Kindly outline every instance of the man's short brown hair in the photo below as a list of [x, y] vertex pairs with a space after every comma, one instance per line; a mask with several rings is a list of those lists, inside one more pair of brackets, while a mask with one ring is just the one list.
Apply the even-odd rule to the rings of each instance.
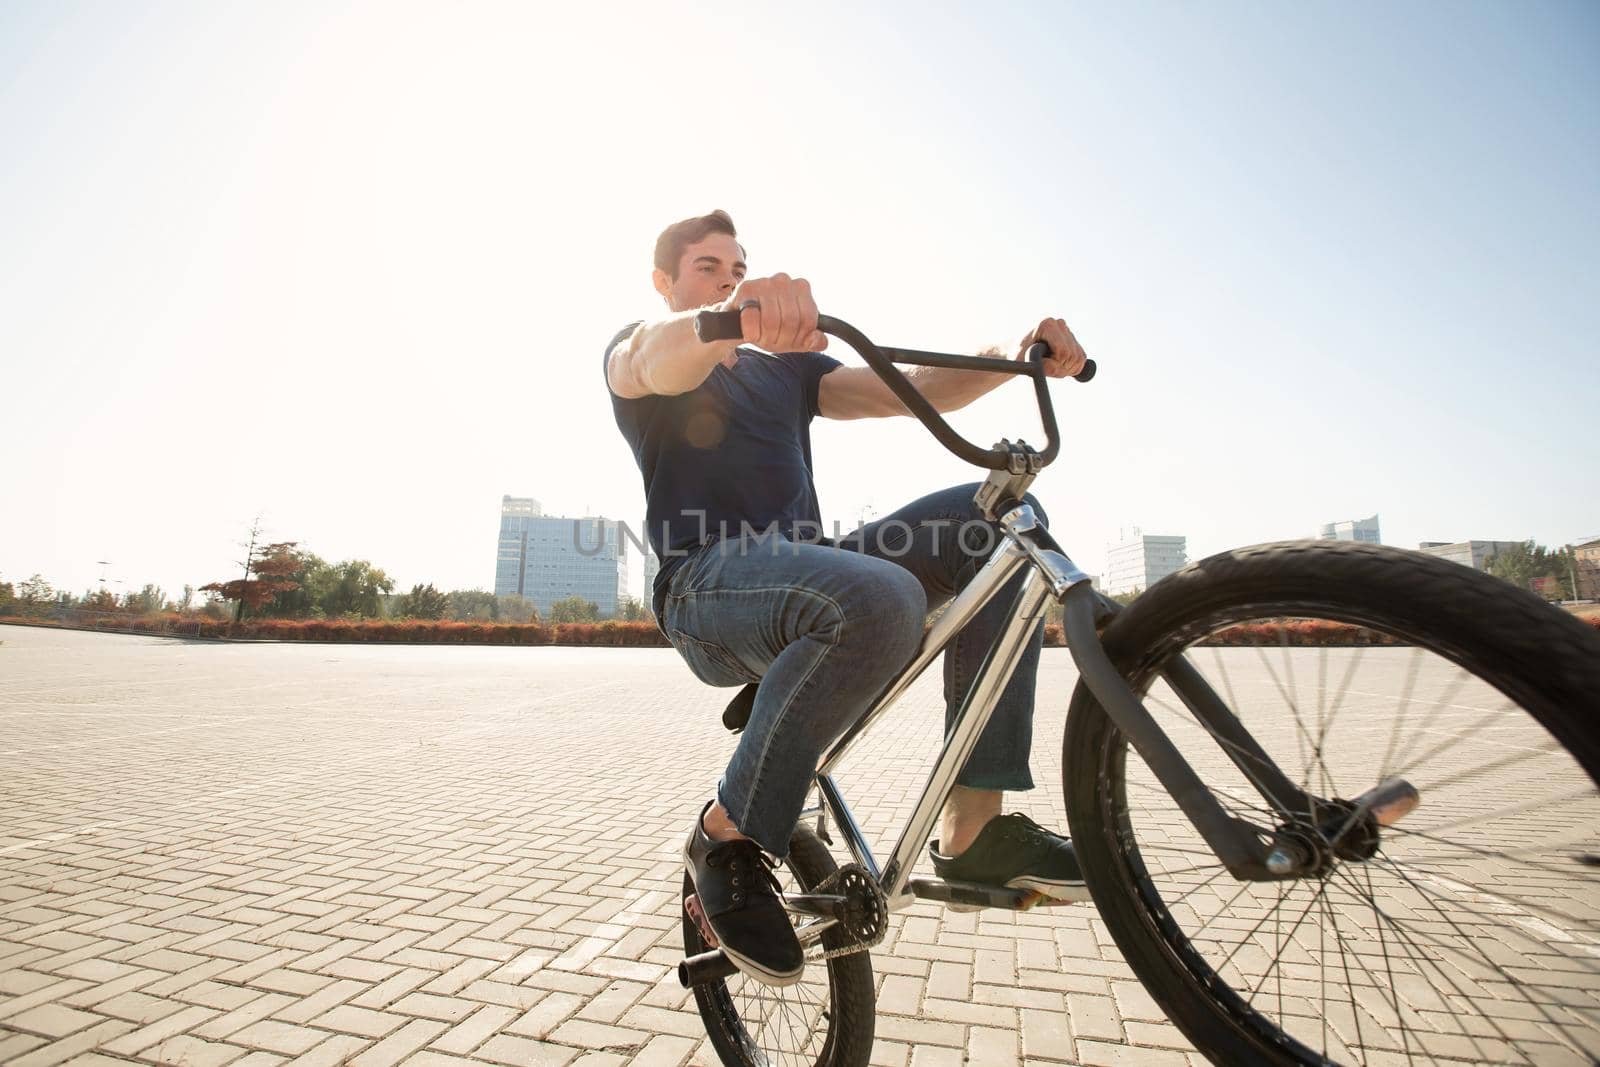
[[[682, 257], [686, 248], [703, 240], [712, 233], [722, 233], [737, 238], [737, 233], [730, 215], [725, 211], [718, 209], [708, 214], [679, 221], [667, 227], [659, 236], [654, 249], [654, 266], [667, 274], [676, 282]], [[743, 254], [742, 244], [739, 251]]]

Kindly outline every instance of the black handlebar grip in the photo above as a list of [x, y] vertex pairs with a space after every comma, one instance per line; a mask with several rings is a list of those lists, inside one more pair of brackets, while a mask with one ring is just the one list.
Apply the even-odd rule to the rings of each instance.
[[699, 340], [704, 343], [729, 340], [741, 340], [743, 336], [740, 310], [724, 311], [702, 310], [694, 318], [694, 329]]
[[[1049, 347], [1043, 342], [1036, 342], [1028, 348], [1026, 355], [1029, 361], [1039, 364], [1049, 353]], [[1079, 373], [1073, 376], [1075, 380], [1081, 383], [1086, 383], [1093, 379], [1097, 371], [1097, 365], [1093, 359], [1087, 359], [1084, 366]]]

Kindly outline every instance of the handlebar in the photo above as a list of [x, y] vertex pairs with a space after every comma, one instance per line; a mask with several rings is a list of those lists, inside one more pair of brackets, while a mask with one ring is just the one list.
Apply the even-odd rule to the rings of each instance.
[[[917, 418], [950, 451], [968, 463], [990, 470], [1015, 470], [1019, 454], [1005, 441], [988, 450], [970, 443], [949, 426], [932, 405], [894, 364], [900, 363], [1029, 375], [1034, 378], [1036, 397], [1048, 444], [1039, 457], [1039, 469], [1052, 462], [1059, 450], [1058, 432], [1042, 361], [1050, 349], [1042, 341], [1029, 347], [1024, 361], [879, 347], [854, 327], [840, 319], [819, 314], [818, 330], [841, 339], [853, 348]], [[741, 312], [704, 310], [695, 315], [695, 331], [701, 342], [742, 339]], [[1098, 367], [1091, 359], [1074, 379], [1085, 383], [1093, 378]]]

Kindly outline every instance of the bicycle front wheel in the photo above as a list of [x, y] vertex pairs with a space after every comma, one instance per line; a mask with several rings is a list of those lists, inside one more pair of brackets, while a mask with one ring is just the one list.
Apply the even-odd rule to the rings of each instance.
[[1063, 771], [1071, 831], [1093, 896], [1117, 945], [1154, 998], [1200, 1050], [1219, 1063], [1593, 1063], [1600, 1054], [1600, 727], [1600, 636], [1577, 620], [1498, 579], [1434, 557], [1369, 545], [1298, 541], [1213, 556], [1158, 584], [1117, 617], [1104, 636], [1105, 648], [1161, 726], [1230, 814], [1272, 832], [1327, 833], [1327, 813], [1275, 810], [1162, 678], [1163, 668], [1181, 654], [1202, 674], [1284, 772], [1321, 801], [1349, 800], [1396, 778], [1415, 787], [1420, 805], [1390, 812], [1356, 858], [1340, 855], [1314, 875], [1278, 882], [1239, 881], [1230, 876], [1084, 685], [1074, 694], [1064, 742]]

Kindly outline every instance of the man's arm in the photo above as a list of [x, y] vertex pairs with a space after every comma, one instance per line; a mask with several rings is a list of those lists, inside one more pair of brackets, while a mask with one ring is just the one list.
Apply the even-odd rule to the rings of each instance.
[[718, 363], [732, 358], [738, 341], [701, 342], [693, 330], [694, 311], [685, 311], [655, 322], [642, 324], [627, 337], [613, 346], [607, 365], [607, 381], [613, 393], [627, 400], [652, 395], [675, 395], [693, 390], [707, 378]]
[[[909, 411], [883, 380], [869, 367], [842, 367], [825, 375], [819, 383], [818, 400], [820, 414], [826, 418], [843, 420], [908, 415]], [[986, 372], [917, 366], [901, 369], [907, 378], [929, 401], [936, 410], [942, 413], [958, 410], [1000, 384], [1003, 375]], [[989, 349], [979, 354], [998, 357], [1003, 354], [997, 349]]]
[[[720, 362], [733, 364], [739, 341], [700, 342], [692, 326], [699, 309], [691, 309], [639, 327], [624, 341], [614, 346], [607, 362], [607, 380], [613, 392], [624, 398], [685, 393], [699, 386]], [[817, 310], [806, 281], [780, 273], [767, 278], [744, 279], [718, 310], [740, 309], [744, 341], [772, 352], [822, 350], [828, 339], [816, 329]]]
[[[870, 367], [840, 368], [820, 379], [818, 405], [821, 416], [834, 419], [858, 419], [910, 414], [907, 408]], [[903, 371], [911, 382], [941, 414], [958, 410], [999, 386], [1007, 375], [986, 371], [916, 366]], [[1023, 360], [1030, 345], [1043, 340], [1051, 349], [1043, 364], [1049, 377], [1063, 377], [1079, 372], [1087, 357], [1062, 319], [1045, 319], [1021, 341], [1016, 359]], [[999, 357], [1003, 353], [997, 348], [990, 348], [979, 355]]]

